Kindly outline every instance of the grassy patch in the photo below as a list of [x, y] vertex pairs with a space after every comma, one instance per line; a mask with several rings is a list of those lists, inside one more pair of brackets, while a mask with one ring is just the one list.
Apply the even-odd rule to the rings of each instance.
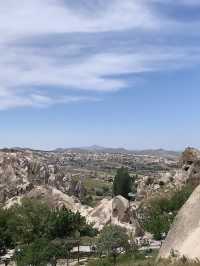
[[[127, 266], [136, 265], [138, 264], [134, 264], [138, 262], [143, 263], [145, 260], [144, 256], [142, 254], [136, 253], [138, 254], [130, 254], [122, 255], [118, 257], [117, 258], [117, 266]], [[89, 262], [88, 265], [89, 266], [109, 266], [114, 265], [114, 262], [112, 257], [108, 257], [106, 258], [98, 259], [94, 259]], [[137, 265], [139, 266], [139, 264]]]
[[[117, 260], [117, 266], [200, 266], [200, 261], [196, 260], [196, 261], [188, 261], [184, 258], [183, 258], [179, 260], [162, 260], [158, 261], [157, 262], [156, 257], [150, 258], [146, 258], [136, 255], [122, 255], [124, 256], [120, 256]], [[114, 265], [113, 260], [112, 258], [105, 258], [103, 259], [94, 259], [89, 261], [87, 265], [88, 266], [110, 266]]]

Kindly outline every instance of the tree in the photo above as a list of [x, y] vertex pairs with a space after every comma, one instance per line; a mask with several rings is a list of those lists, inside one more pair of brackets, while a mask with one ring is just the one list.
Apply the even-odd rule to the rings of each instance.
[[129, 247], [128, 237], [124, 228], [122, 228], [116, 225], [107, 225], [109, 226], [105, 226], [99, 236], [97, 242], [97, 250], [100, 255], [105, 254], [108, 256], [112, 256], [111, 255], [115, 258], [116, 258], [117, 253], [120, 248], [124, 250], [127, 250]]
[[49, 239], [62, 238], [70, 237], [74, 235], [76, 231], [80, 231], [84, 229], [86, 225], [86, 221], [84, 217], [81, 216], [79, 212], [75, 213], [65, 209], [56, 209], [52, 210], [49, 216], [48, 223], [47, 221], [45, 232], [46, 230], [46, 235]]
[[51, 263], [51, 265], [56, 265], [56, 261], [61, 257], [65, 257], [66, 255], [66, 250], [60, 242], [50, 242], [46, 239], [42, 238], [36, 240], [29, 245], [27, 245], [20, 247], [20, 250], [16, 253], [16, 257], [15, 259], [17, 263], [18, 266], [25, 266], [29, 265], [36, 266], [44, 266], [48, 264], [49, 263]]
[[123, 167], [119, 169], [118, 168], [117, 172], [116, 176], [115, 176], [113, 184], [113, 192], [114, 196], [120, 195], [128, 199], [128, 193], [131, 192], [132, 192], [133, 186], [133, 181], [129, 174], [127, 169]]
[[14, 243], [23, 244], [29, 244], [35, 241], [36, 239], [41, 238], [44, 236], [46, 229], [48, 225], [50, 214], [51, 216], [51, 211], [47, 204], [41, 202], [37, 200], [23, 199], [21, 205], [15, 204], [10, 210], [11, 214], [9, 219], [8, 222], [8, 228], [12, 235], [13, 241]]

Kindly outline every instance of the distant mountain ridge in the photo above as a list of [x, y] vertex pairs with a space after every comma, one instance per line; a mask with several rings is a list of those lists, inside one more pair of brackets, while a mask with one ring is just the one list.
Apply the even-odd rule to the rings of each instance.
[[59, 152], [63, 152], [68, 150], [77, 151], [85, 151], [96, 152], [115, 153], [120, 153], [129, 154], [127, 153], [138, 155], [158, 156], [163, 157], [176, 157], [180, 156], [182, 152], [181, 151], [177, 151], [161, 149], [153, 149], [135, 150], [130, 150], [123, 148], [113, 148], [100, 146], [96, 145], [92, 145], [92, 146], [85, 147], [69, 148], [64, 149], [60, 148], [53, 151]]
[[92, 146], [79, 147], [65, 148], [59, 148], [52, 150], [42, 150], [27, 148], [13, 147], [15, 148], [6, 148], [0, 149], [1, 150], [12, 150], [17, 151], [17, 150], [21, 151], [25, 150], [43, 152], [51, 152], [62, 153], [67, 151], [82, 152], [88, 151], [89, 152], [96, 152], [113, 153], [130, 154], [139, 156], [143, 156], [148, 155], [146, 156], [165, 157], [178, 157], [180, 156], [182, 152], [181, 151], [177, 151], [161, 149], [154, 149], [134, 150], [130, 150], [123, 148], [117, 148], [105, 147], [96, 145], [92, 145]]

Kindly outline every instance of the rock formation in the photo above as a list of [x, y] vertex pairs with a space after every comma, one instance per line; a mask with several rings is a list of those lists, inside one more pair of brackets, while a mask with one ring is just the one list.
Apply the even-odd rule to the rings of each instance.
[[89, 222], [93, 223], [95, 228], [100, 229], [102, 229], [105, 225], [109, 224], [113, 224], [118, 225], [125, 228], [134, 235], [137, 235], [137, 233], [142, 231], [142, 230], [137, 220], [134, 208], [130, 206], [128, 200], [121, 196], [116, 196], [115, 198], [108, 200], [110, 199], [104, 199], [100, 202], [98, 206], [88, 211], [87, 218]]
[[185, 182], [193, 185], [196, 186], [200, 184], [200, 151], [196, 149], [192, 148], [187, 148], [183, 153], [181, 159], [182, 168], [183, 172], [183, 176], [187, 177], [186, 178]]
[[0, 151], [0, 202], [2, 203], [9, 199], [13, 197], [22, 195], [29, 191], [33, 189], [34, 186], [43, 185], [52, 185], [57, 188], [63, 191], [66, 191], [68, 186], [68, 180], [65, 179], [65, 176], [60, 168], [55, 165], [50, 165], [41, 158], [35, 155], [30, 151], [10, 150]]
[[184, 152], [183, 152], [181, 157], [181, 161], [183, 165], [185, 164], [190, 165], [197, 160], [199, 160], [200, 158], [200, 151], [194, 148], [189, 147], [187, 148], [186, 148]]

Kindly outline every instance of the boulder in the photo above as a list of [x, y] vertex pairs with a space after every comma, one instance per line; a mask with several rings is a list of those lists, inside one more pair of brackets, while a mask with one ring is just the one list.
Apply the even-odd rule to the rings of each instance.
[[119, 221], [128, 223], [129, 221], [130, 223], [130, 215], [129, 204], [128, 200], [123, 197], [119, 195], [114, 198], [113, 197], [112, 204], [112, 215], [113, 217], [117, 217]]
[[87, 215], [86, 217], [88, 221], [94, 224], [94, 227], [100, 230], [106, 225], [108, 224], [112, 224], [120, 226], [124, 228], [134, 236], [141, 233], [142, 230], [137, 220], [136, 214], [134, 209], [131, 205], [130, 207], [128, 200], [119, 195], [112, 199], [106, 199], [106, 198], [101, 201], [98, 206], [89, 210], [86, 211]]

